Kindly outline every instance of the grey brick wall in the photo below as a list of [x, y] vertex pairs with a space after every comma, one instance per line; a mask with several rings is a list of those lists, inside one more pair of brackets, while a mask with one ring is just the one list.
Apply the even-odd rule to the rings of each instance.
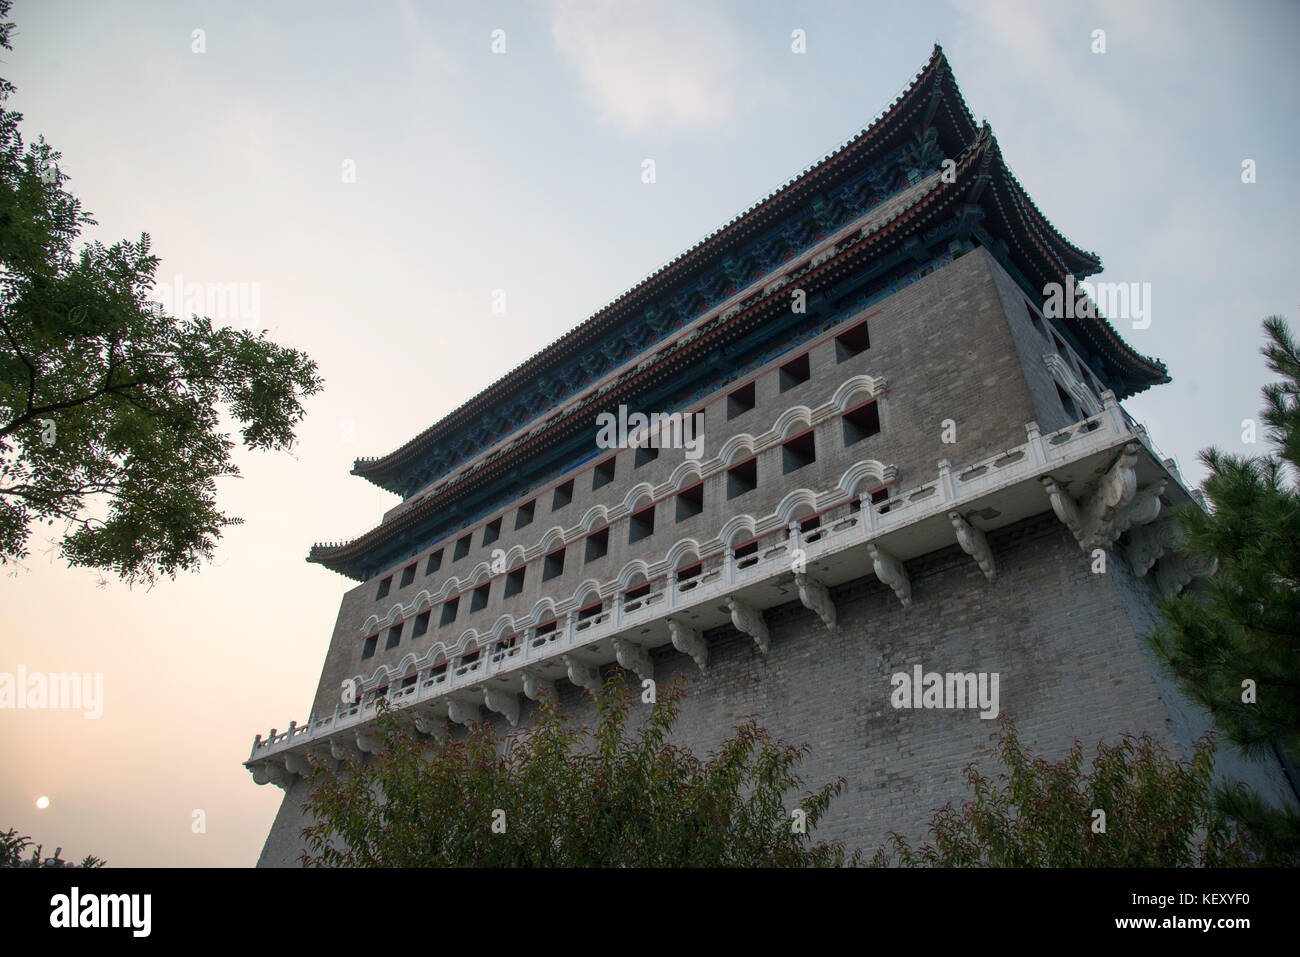
[[[889, 706], [890, 676], [920, 663], [928, 671], [999, 672], [1001, 707], [1016, 719], [1025, 745], [1058, 758], [1078, 736], [1090, 749], [1127, 731], [1149, 731], [1185, 754], [1208, 723], [1157, 671], [1135, 635], [1155, 619], [1151, 585], [1133, 576], [1115, 550], [1108, 575], [1095, 575], [1068, 532], [1051, 515], [1044, 497], [1044, 515], [990, 535], [1000, 573], [991, 584], [956, 546], [909, 563], [915, 605], [906, 611], [871, 573], [834, 591], [841, 623], [833, 634], [797, 602], [766, 611], [773, 642], [767, 657], [729, 626], [710, 635], [710, 668], [704, 675], [668, 645], [655, 651], [657, 681], [681, 671], [688, 682], [678, 739], [702, 752], [716, 745], [745, 714], [756, 713], [776, 735], [813, 748], [803, 772], [810, 786], [844, 775], [850, 784], [820, 833], [872, 850], [892, 828], [919, 839], [935, 807], [966, 794], [960, 773], [995, 742], [998, 724], [969, 711], [895, 711]], [[468, 626], [486, 633], [502, 614], [524, 617], [541, 596], [564, 600], [587, 578], [607, 582], [631, 559], [659, 560], [679, 538], [711, 539], [732, 515], [768, 515], [792, 488], [830, 489], [852, 462], [870, 458], [898, 466], [903, 489], [932, 477], [941, 458], [958, 467], [1025, 442], [1024, 423], [1037, 420], [1046, 432], [1069, 424], [1041, 356], [1052, 347], [1030, 318], [1022, 292], [986, 251], [977, 249], [871, 308], [871, 348], [840, 363], [831, 337], [811, 347], [811, 380], [781, 393], [776, 368], [803, 348], [774, 361], [757, 380], [757, 407], [728, 421], [724, 389], [707, 402], [705, 458], [738, 432], [760, 435], [790, 405], [820, 406], [852, 374], [884, 376], [890, 389], [881, 400], [882, 432], [846, 448], [838, 416], [816, 427], [817, 462], [783, 476], [779, 447], [759, 454], [759, 488], [728, 502], [723, 472], [706, 480], [704, 512], [678, 525], [671, 497], [659, 504], [654, 536], [629, 546], [626, 520], [612, 525], [608, 555], [587, 566], [581, 541], [570, 545], [563, 575], [542, 583], [539, 562], [531, 563], [522, 594], [505, 600], [499, 576], [486, 609], [470, 614], [466, 594], [455, 623], [439, 629], [436, 604], [428, 634], [412, 642], [409, 621], [398, 646], [361, 662], [362, 622], [427, 589], [434, 593], [449, 575], [466, 576], [496, 548], [534, 544], [553, 526], [572, 528], [595, 503], [613, 507], [638, 483], [662, 484], [685, 457], [681, 450], [663, 450], [656, 461], [634, 470], [632, 451], [621, 452], [614, 482], [592, 491], [590, 465], [577, 472], [573, 501], [554, 514], [550, 486], [504, 508], [501, 539], [482, 546], [482, 523], [475, 524], [470, 554], [453, 562], [454, 535], [445, 542], [442, 569], [426, 577], [422, 552], [413, 585], [399, 589], [401, 563], [387, 598], [376, 601], [377, 577], [345, 594], [313, 706], [318, 715], [333, 711], [343, 679], [426, 652], [435, 640], [451, 646]], [[297, 782], [286, 796], [260, 863], [290, 865], [298, 853], [303, 785]], [[1280, 769], [1226, 754], [1220, 767], [1282, 801], [1289, 798]], [[561, 680], [561, 696], [579, 721], [592, 717], [583, 692]], [[515, 508], [536, 498], [535, 521], [515, 532]], [[956, 444], [940, 441], [945, 418], [956, 422]]]
[[[469, 626], [485, 633], [502, 614], [525, 617], [540, 598], [568, 599], [585, 580], [609, 581], [632, 559], [659, 560], [679, 538], [711, 539], [732, 515], [768, 515], [793, 488], [832, 489], [851, 463], [868, 458], [899, 466], [900, 486], [907, 488], [935, 475], [938, 460], [948, 458], [957, 466], [1024, 442], [1024, 424], [1040, 414], [1028, 389], [1013, 322], [1024, 308], [1008, 306], [998, 284], [1012, 282], [986, 251], [977, 249], [865, 312], [847, 318], [836, 333], [870, 312], [871, 348], [844, 361], [838, 361], [833, 337], [826, 337], [810, 350], [811, 380], [781, 393], [777, 368], [804, 349], [794, 350], [769, 365], [757, 376], [757, 407], [731, 420], [726, 417], [726, 397], [734, 384], [707, 400], [705, 458], [713, 457], [733, 435], [766, 433], [780, 414], [796, 404], [813, 408], [829, 400], [843, 381], [860, 373], [887, 379], [890, 391], [880, 400], [882, 432], [846, 447], [838, 416], [815, 427], [817, 461], [793, 473], [784, 475], [779, 446], [758, 454], [759, 488], [728, 501], [725, 472], [705, 480], [704, 512], [678, 524], [672, 496], [657, 504], [655, 535], [629, 545], [626, 520], [611, 526], [608, 555], [588, 565], [581, 540], [567, 548], [564, 574], [543, 583], [539, 559], [529, 564], [521, 594], [505, 599], [502, 575], [494, 578], [487, 607], [471, 614], [466, 594], [454, 622], [441, 628], [436, 606], [428, 633], [413, 642], [409, 621], [398, 646], [385, 651], [386, 634], [381, 634], [376, 656], [361, 662], [362, 625], [370, 614], [384, 616], [395, 603], [409, 604], [423, 588], [435, 593], [450, 576], [466, 577], [497, 548], [533, 547], [552, 527], [572, 528], [593, 505], [616, 506], [639, 483], [662, 484], [686, 458], [683, 449], [664, 449], [655, 461], [636, 469], [632, 450], [620, 452], [614, 481], [593, 492], [590, 462], [575, 474], [574, 501], [554, 513], [551, 487], [523, 497], [496, 514], [503, 517], [501, 539], [483, 546], [482, 522], [470, 527], [472, 546], [466, 558], [452, 560], [457, 533], [445, 542], [441, 569], [425, 576], [426, 551], [420, 554], [414, 583], [400, 589], [401, 571], [409, 559], [346, 593], [312, 710], [319, 715], [333, 711], [343, 679], [397, 663], [408, 653], [424, 654], [436, 640], [451, 646]], [[533, 523], [515, 532], [516, 508], [533, 499], [537, 502]], [[940, 441], [945, 419], [955, 422], [956, 443]], [[392, 574], [392, 589], [384, 599], [376, 599], [379, 580]]]
[[[840, 622], [833, 633], [796, 601], [765, 612], [773, 641], [765, 657], [748, 637], [728, 627], [709, 633], [710, 665], [704, 674], [669, 645], [654, 652], [658, 683], [682, 674], [687, 692], [674, 740], [703, 753], [719, 743], [751, 712], [778, 737], [813, 749], [800, 769], [809, 788], [843, 775], [849, 783], [816, 835], [872, 850], [894, 829], [913, 840], [922, 839], [934, 809], [969, 796], [961, 771], [972, 760], [992, 771], [986, 752], [996, 741], [998, 724], [971, 711], [892, 709], [890, 675], [921, 663], [927, 671], [996, 671], [1000, 677], [1000, 707], [1016, 721], [1024, 746], [1055, 760], [1078, 738], [1090, 756], [1100, 740], [1114, 741], [1124, 732], [1149, 731], [1176, 754], [1186, 756], [1206, 720], [1157, 674], [1135, 635], [1153, 619], [1149, 589], [1113, 554], [1106, 574], [1096, 574], [1065, 529], [1049, 512], [989, 536], [1000, 571], [991, 584], [956, 546], [908, 563], [915, 603], [907, 610], [870, 574], [833, 590]], [[298, 855], [305, 787], [299, 780], [286, 796], [259, 864], [290, 867]], [[1281, 802], [1286, 785], [1276, 767], [1226, 756], [1220, 771], [1264, 787]], [[577, 721], [592, 722], [595, 714], [582, 691], [560, 681], [561, 701]]]

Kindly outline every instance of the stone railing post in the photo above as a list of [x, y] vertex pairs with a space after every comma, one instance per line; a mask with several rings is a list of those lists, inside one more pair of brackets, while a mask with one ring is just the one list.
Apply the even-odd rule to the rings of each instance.
[[1046, 465], [1046, 454], [1043, 439], [1037, 422], [1028, 422], [1025, 427], [1026, 428], [1029, 457], [1033, 465], [1040, 467]]
[[942, 502], [952, 502], [956, 497], [956, 491], [950, 461], [946, 459], [938, 461], [939, 479], [939, 486]]

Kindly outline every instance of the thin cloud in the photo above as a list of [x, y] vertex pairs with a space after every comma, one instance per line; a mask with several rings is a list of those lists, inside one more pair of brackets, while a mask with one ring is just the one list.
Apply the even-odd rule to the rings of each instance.
[[559, 0], [552, 5], [551, 29], [556, 49], [577, 73], [584, 94], [604, 120], [626, 132], [637, 133], [652, 129], [705, 129], [734, 120], [739, 108], [738, 79], [742, 62], [736, 31], [716, 12], [678, 4], [585, 3]]

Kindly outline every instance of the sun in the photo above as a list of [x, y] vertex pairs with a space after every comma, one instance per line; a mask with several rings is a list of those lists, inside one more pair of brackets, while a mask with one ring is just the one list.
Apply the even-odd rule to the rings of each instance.
[[50, 803], [50, 799], [46, 796], [40, 796], [35, 803], [37, 808], [43, 810], [49, 807]]

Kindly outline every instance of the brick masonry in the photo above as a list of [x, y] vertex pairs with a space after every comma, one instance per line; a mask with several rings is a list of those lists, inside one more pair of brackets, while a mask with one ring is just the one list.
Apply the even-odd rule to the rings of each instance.
[[[971, 761], [985, 762], [998, 733], [997, 721], [980, 719], [977, 711], [895, 710], [889, 704], [890, 676], [920, 663], [927, 672], [998, 672], [1001, 709], [1014, 717], [1026, 746], [1051, 758], [1060, 757], [1077, 737], [1091, 753], [1098, 741], [1147, 730], [1185, 757], [1209, 721], [1162, 676], [1137, 636], [1156, 620], [1152, 585], [1132, 574], [1118, 547], [1109, 553], [1107, 573], [1098, 575], [1043, 499], [1043, 514], [989, 535], [999, 572], [991, 583], [956, 545], [908, 563], [915, 604], [907, 610], [864, 566], [863, 577], [833, 590], [840, 623], [833, 633], [800, 604], [791, 579], [789, 603], [764, 612], [773, 638], [768, 656], [730, 626], [709, 632], [710, 664], [705, 674], [668, 644], [653, 653], [659, 683], [683, 673], [687, 691], [675, 740], [703, 754], [751, 712], [779, 738], [812, 746], [801, 772], [810, 788], [843, 775], [849, 783], [817, 834], [872, 851], [892, 829], [919, 840], [935, 808], [967, 797], [961, 769]], [[1024, 423], [1037, 420], [1046, 432], [1068, 423], [1041, 355], [1054, 349], [1044, 332], [1034, 326], [1019, 288], [987, 252], [979, 248], [871, 308], [871, 349], [840, 362], [832, 339], [811, 348], [811, 380], [780, 393], [775, 361], [757, 380], [757, 407], [728, 422], [724, 389], [707, 406], [705, 457], [738, 432], [763, 433], [786, 407], [822, 404], [852, 374], [885, 376], [890, 389], [881, 402], [881, 433], [845, 447], [838, 417], [816, 426], [817, 462], [782, 476], [779, 447], [759, 454], [759, 488], [733, 500], [725, 498], [725, 472], [706, 479], [704, 512], [677, 525], [670, 500], [660, 507], [654, 536], [630, 546], [624, 522], [612, 526], [608, 556], [584, 566], [581, 543], [571, 544], [563, 575], [546, 583], [532, 564], [522, 594], [505, 600], [496, 584], [488, 607], [470, 616], [466, 596], [455, 624], [439, 629], [436, 603], [429, 634], [412, 642], [408, 625], [398, 646], [361, 662], [362, 623], [425, 589], [435, 593], [449, 575], [466, 576], [496, 548], [534, 545], [553, 526], [572, 528], [593, 504], [616, 505], [638, 482], [662, 483], [683, 460], [682, 450], [666, 450], [642, 469], [633, 469], [631, 452], [621, 453], [614, 482], [592, 491], [589, 466], [577, 472], [573, 502], [552, 514], [550, 485], [504, 506], [501, 540], [484, 546], [478, 523], [469, 556], [453, 563], [451, 534], [440, 571], [425, 576], [426, 551], [395, 567], [391, 595], [376, 600], [377, 576], [345, 594], [314, 703], [317, 715], [333, 711], [343, 679], [426, 652], [435, 640], [451, 646], [467, 626], [486, 632], [503, 613], [523, 617], [540, 597], [569, 598], [585, 581], [609, 582], [631, 558], [660, 559], [679, 538], [708, 539], [734, 514], [766, 515], [794, 488], [831, 489], [851, 462], [869, 458], [898, 466], [903, 488], [932, 477], [940, 458], [959, 466], [1024, 442]], [[292, 866], [299, 854], [305, 784], [295, 778], [270, 833], [259, 866]], [[1222, 754], [1220, 772], [1260, 788], [1277, 802], [1291, 800], [1279, 767]], [[564, 705], [581, 722], [593, 717], [584, 692], [562, 680], [557, 684]], [[513, 532], [515, 508], [536, 498], [533, 524]], [[399, 589], [401, 567], [419, 561], [414, 584]], [[940, 441], [944, 419], [956, 422], [957, 443]]]
[[[1114, 741], [1125, 731], [1147, 731], [1184, 758], [1208, 722], [1160, 676], [1136, 637], [1152, 618], [1150, 588], [1113, 555], [1106, 574], [1096, 574], [1067, 531], [1049, 513], [989, 536], [1000, 571], [991, 583], [956, 546], [908, 564], [916, 603], [907, 610], [872, 576], [833, 589], [840, 622], [833, 633], [796, 601], [766, 612], [773, 642], [765, 657], [748, 637], [728, 627], [709, 633], [710, 665], [704, 674], [669, 645], [654, 652], [656, 682], [664, 683], [681, 673], [687, 690], [674, 740], [703, 753], [718, 744], [751, 712], [779, 738], [813, 748], [800, 769], [809, 788], [843, 775], [849, 783], [816, 834], [871, 851], [893, 830], [921, 840], [934, 809], [968, 796], [961, 769], [973, 760], [992, 771], [987, 751], [996, 741], [998, 722], [979, 718], [977, 711], [895, 710], [890, 706], [890, 675], [921, 663], [927, 671], [982, 671], [1000, 674], [1000, 708], [1016, 721], [1025, 746], [1052, 759], [1061, 757], [1077, 737], [1090, 755], [1099, 740]], [[259, 866], [290, 866], [297, 859], [305, 785], [297, 780], [275, 821]], [[1284, 801], [1287, 787], [1279, 769], [1224, 754], [1219, 769]], [[580, 722], [595, 718], [584, 692], [561, 681], [561, 703]]]

